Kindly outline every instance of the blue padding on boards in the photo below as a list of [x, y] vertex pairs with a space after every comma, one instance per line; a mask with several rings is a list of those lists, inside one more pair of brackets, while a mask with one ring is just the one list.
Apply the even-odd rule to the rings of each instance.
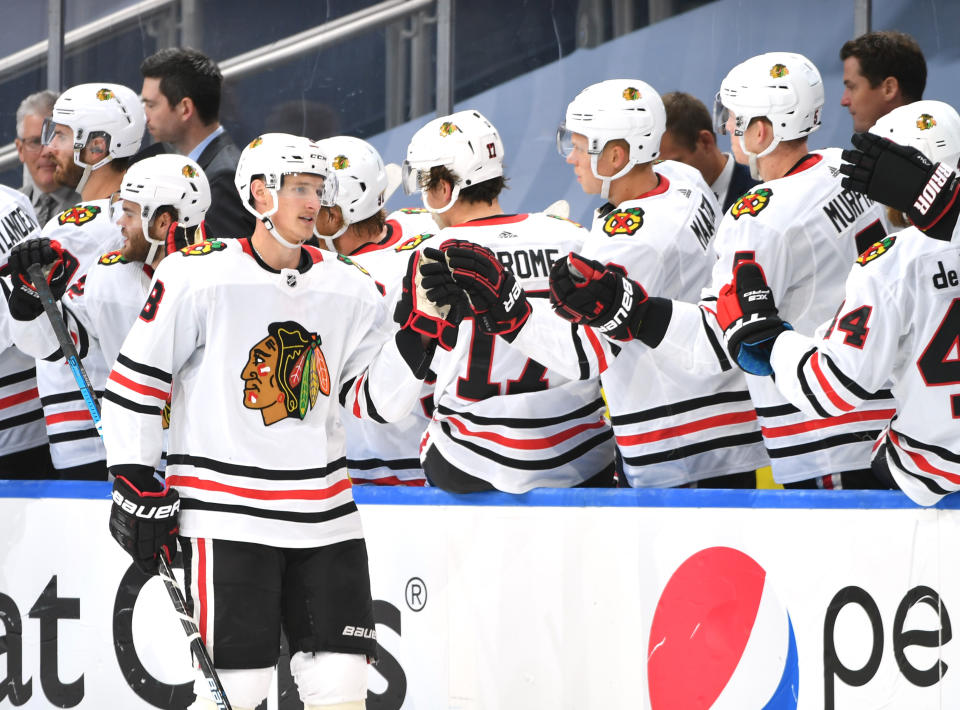
[[[496, 492], [453, 494], [429, 487], [381, 486], [358, 485], [353, 488], [354, 497], [360, 505], [427, 505], [545, 507], [623, 507], [734, 508], [865, 509], [913, 509], [919, 507], [898, 491], [850, 490], [789, 490], [655, 489], [538, 489], [519, 495]], [[104, 482], [66, 481], [22, 481], [0, 480], [0, 498], [43, 498], [110, 499], [111, 484]], [[960, 496], [950, 494], [935, 507], [941, 509], [960, 509]]]

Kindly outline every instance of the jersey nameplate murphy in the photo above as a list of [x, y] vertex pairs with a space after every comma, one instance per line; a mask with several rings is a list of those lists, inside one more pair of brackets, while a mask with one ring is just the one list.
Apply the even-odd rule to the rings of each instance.
[[773, 194], [772, 188], [761, 188], [753, 192], [743, 195], [731, 208], [731, 214], [736, 220], [745, 215], [750, 216], [756, 216], [769, 204]]
[[861, 193], [849, 190], [844, 190], [822, 207], [823, 212], [830, 220], [832, 225], [838, 234], [843, 232], [866, 210], [873, 206], [874, 202]]

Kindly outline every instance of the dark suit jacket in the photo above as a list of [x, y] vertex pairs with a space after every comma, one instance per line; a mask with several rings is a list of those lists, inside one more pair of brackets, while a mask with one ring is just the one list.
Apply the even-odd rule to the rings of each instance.
[[206, 174], [211, 190], [211, 206], [206, 216], [205, 225], [208, 238], [241, 237], [250, 236], [254, 231], [256, 220], [243, 206], [235, 185], [235, 174], [240, 152], [227, 133], [221, 133], [203, 151], [197, 161]]
[[725, 213], [735, 202], [735, 201], [748, 192], [751, 188], [759, 183], [750, 176], [749, 166], [735, 163], [728, 189], [723, 201], [722, 208]]

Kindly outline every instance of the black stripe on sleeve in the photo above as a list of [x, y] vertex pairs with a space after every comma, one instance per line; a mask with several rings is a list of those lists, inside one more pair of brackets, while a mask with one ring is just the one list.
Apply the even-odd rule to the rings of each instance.
[[0, 388], [35, 378], [36, 374], [35, 368], [29, 368], [29, 369], [8, 375], [4, 377], [0, 378]]
[[[960, 455], [947, 449], [937, 446], [923, 443], [913, 438], [898, 431], [894, 431], [897, 437], [901, 438], [912, 447], [931, 454], [956, 464], [960, 466]], [[893, 446], [892, 441], [889, 446]]]
[[805, 353], [798, 363], [797, 368], [797, 378], [804, 396], [820, 417], [829, 418], [830, 415], [821, 405], [809, 384], [804, 373], [804, 367], [817, 350], [815, 347]]
[[362, 388], [366, 405], [367, 413], [372, 420], [385, 425], [387, 422], [378, 412], [369, 392], [369, 379], [366, 379], [363, 384]]
[[571, 324], [571, 336], [574, 346], [577, 355], [580, 373], [579, 380], [585, 380], [589, 378], [590, 372], [589, 362], [581, 341], [579, 335], [579, 327], [575, 324]]
[[102, 398], [107, 400], [123, 408], [140, 414], [161, 416], [162, 412], [162, 407], [153, 406], [141, 404], [128, 399], [109, 390], [106, 390]]
[[440, 423], [445, 435], [454, 443], [464, 447], [480, 456], [509, 468], [532, 471], [554, 469], [574, 461], [613, 437], [613, 430], [607, 429], [600, 434], [580, 443], [563, 454], [552, 458], [533, 460], [523, 460], [493, 452], [485, 447], [454, 436], [450, 424], [445, 421]]
[[96, 428], [91, 428], [52, 434], [48, 433], [48, 439], [51, 444], [73, 441], [89, 438], [98, 438], [99, 434]]
[[[886, 398], [884, 397], [877, 397], [882, 393], [871, 394], [840, 370], [828, 355], [821, 352], [820, 359], [826, 366], [840, 383], [855, 396], [862, 400], [877, 399]], [[892, 396], [888, 390], [886, 396]]]
[[320, 468], [304, 469], [266, 469], [226, 462], [208, 458], [183, 454], [170, 454], [167, 459], [168, 466], [177, 465], [193, 466], [202, 469], [206, 469], [223, 474], [279, 481], [289, 481], [306, 480], [314, 478], [323, 478], [344, 468], [346, 464], [346, 457], [342, 457]]
[[585, 417], [603, 410], [605, 406], [601, 397], [576, 410], [553, 417], [529, 419], [513, 418], [486, 417], [467, 412], [460, 412], [443, 405], [437, 406], [437, 413], [446, 416], [456, 416], [478, 425], [491, 426], [499, 426], [528, 429], [544, 427], [562, 423], [569, 423], [576, 419]]
[[117, 356], [117, 362], [126, 367], [145, 376], [160, 380], [168, 384], [172, 383], [172, 375], [158, 368], [133, 361], [122, 353]]
[[3, 430], [27, 424], [39, 420], [43, 418], [43, 414], [42, 409], [38, 408], [15, 416], [0, 420], [0, 430]]
[[702, 308], [699, 309], [703, 328], [720, 366], [722, 371], [727, 371], [733, 369], [725, 348], [718, 340], [715, 333], [707, 321], [706, 311]]
[[372, 458], [358, 460], [352, 459], [347, 459], [346, 464], [349, 470], [363, 471], [381, 468], [387, 468], [393, 470], [398, 470], [421, 469], [421, 463], [419, 458], [415, 458], [388, 460]]
[[870, 430], [872, 431], [849, 432], [807, 443], [793, 446], [778, 448], [771, 448], [767, 439], [768, 453], [771, 459], [778, 459], [801, 455], [824, 450], [847, 444], [857, 444], [875, 441], [880, 434], [880, 430]]
[[346, 406], [346, 399], [349, 393], [355, 382], [356, 376], [347, 381], [341, 388], [339, 395], [339, 401], [341, 406]]
[[903, 464], [896, 450], [891, 441], [885, 448], [886, 455], [890, 458], [890, 462], [903, 473], [920, 482], [929, 490], [938, 495], [944, 496], [952, 492], [944, 489], [931, 479], [913, 472], [906, 468]]
[[750, 396], [747, 390], [722, 392], [679, 402], [625, 415], [611, 416], [611, 421], [614, 426], [618, 426], [637, 423], [683, 413], [715, 405], [750, 400]]
[[756, 409], [758, 416], [763, 419], [767, 419], [801, 413], [800, 410], [792, 404], [786, 404], [769, 407], [757, 407]]
[[748, 433], [706, 440], [683, 447], [675, 447], [665, 451], [634, 457], [624, 457], [625, 462], [635, 466], [644, 466], [679, 460], [698, 454], [706, 453], [712, 451], [743, 446], [760, 442], [762, 438], [761, 431], [753, 431]]
[[[77, 390], [72, 391], [43, 396], [40, 399], [41, 405], [45, 407], [50, 405], [78, 401], [84, 401], [83, 395]], [[95, 393], [98, 397], [102, 398], [104, 394], [103, 390], [98, 390]]]

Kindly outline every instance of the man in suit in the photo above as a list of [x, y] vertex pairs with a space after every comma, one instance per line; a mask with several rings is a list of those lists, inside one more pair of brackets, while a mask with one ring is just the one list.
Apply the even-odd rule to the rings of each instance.
[[698, 169], [716, 197], [723, 211], [727, 211], [736, 200], [758, 182], [752, 179], [748, 167], [737, 163], [731, 154], [719, 150], [711, 116], [704, 104], [692, 95], [681, 92], [671, 92], [662, 96], [666, 112], [666, 131], [661, 139], [660, 156], [661, 160], [673, 160], [685, 163]]
[[216, 238], [251, 236], [255, 226], [254, 218], [242, 205], [235, 187], [234, 178], [240, 152], [219, 122], [222, 76], [216, 64], [207, 56], [193, 49], [166, 48], [145, 59], [140, 67], [144, 80], [141, 94], [147, 119], [147, 128], [155, 140], [165, 142], [173, 152], [188, 156], [202, 167], [210, 183], [212, 201], [205, 220], [207, 236]]
[[26, 96], [16, 111], [16, 127], [17, 137], [15, 141], [19, 159], [26, 169], [23, 186], [19, 190], [29, 198], [41, 227], [53, 216], [79, 201], [80, 197], [72, 187], [59, 184], [55, 177], [57, 164], [49, 150], [42, 143], [41, 137], [44, 120], [51, 116], [54, 104], [59, 95], [55, 92], [47, 90]]

